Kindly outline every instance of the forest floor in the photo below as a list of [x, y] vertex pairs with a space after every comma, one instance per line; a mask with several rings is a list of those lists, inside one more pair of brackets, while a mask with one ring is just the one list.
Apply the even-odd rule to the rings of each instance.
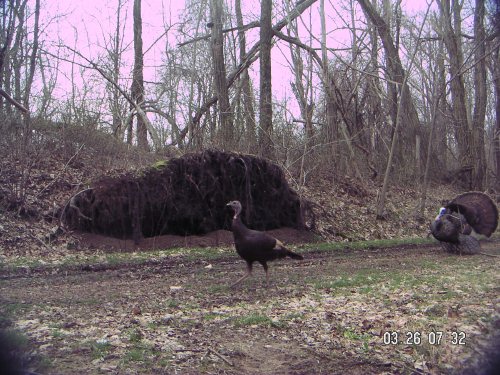
[[[484, 368], [500, 347], [500, 273], [500, 259], [483, 255], [457, 256], [447, 254], [435, 243], [344, 250], [332, 248], [331, 243], [292, 246], [306, 257], [304, 261], [282, 260], [270, 264], [270, 288], [265, 288], [264, 272], [257, 266], [253, 276], [234, 289], [227, 286], [244, 273], [245, 265], [230, 247], [217, 247], [122, 253], [83, 253], [36, 261], [15, 257], [4, 259], [0, 283], [0, 319], [10, 323], [10, 336], [22, 331], [25, 364], [40, 374], [164, 374], [425, 374], [476, 373], [474, 369]], [[485, 252], [499, 255], [500, 247], [498, 240], [481, 243]]]

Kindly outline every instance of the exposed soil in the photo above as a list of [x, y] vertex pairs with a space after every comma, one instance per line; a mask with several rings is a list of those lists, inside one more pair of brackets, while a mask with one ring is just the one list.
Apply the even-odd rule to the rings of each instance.
[[[234, 241], [232, 232], [225, 230], [218, 230], [202, 236], [189, 236], [165, 235], [142, 239], [137, 245], [133, 240], [125, 240], [89, 233], [81, 232], [73, 234], [74, 242], [74, 246], [83, 249], [99, 249], [105, 251], [143, 251], [181, 247], [206, 247], [231, 246]], [[311, 232], [289, 228], [281, 228], [268, 231], [266, 232], [287, 244], [292, 244], [309, 242], [313, 242], [317, 237]]]
[[[270, 264], [271, 286], [266, 290], [262, 269], [257, 267], [253, 276], [236, 289], [227, 287], [245, 271], [244, 263], [229, 249], [216, 259], [182, 256], [165, 258], [161, 261], [96, 269], [91, 272], [59, 264], [49, 265], [41, 271], [28, 274], [24, 267], [4, 272], [0, 285], [1, 313], [10, 319], [13, 326], [28, 335], [30, 343], [26, 363], [42, 374], [148, 373], [267, 374], [360, 374], [471, 373], [473, 368], [484, 367], [486, 359], [492, 355], [491, 341], [500, 328], [500, 259], [481, 255], [460, 257], [447, 254], [437, 245], [426, 245], [356, 251], [306, 252], [304, 262], [285, 260]], [[483, 242], [484, 252], [500, 254], [499, 242]], [[398, 344], [384, 345], [385, 332], [400, 334]], [[429, 333], [444, 332], [440, 344], [430, 344]], [[416, 344], [417, 331], [422, 342]]]

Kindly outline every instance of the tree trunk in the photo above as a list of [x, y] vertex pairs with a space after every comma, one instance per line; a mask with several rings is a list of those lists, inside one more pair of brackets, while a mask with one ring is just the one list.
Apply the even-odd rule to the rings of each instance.
[[[111, 78], [118, 84], [120, 75], [121, 51], [122, 46], [121, 31], [122, 6], [123, 6], [122, 0], [119, 0], [118, 3], [116, 13], [116, 21], [115, 34], [112, 38], [112, 50], [107, 51], [112, 64]], [[118, 88], [108, 83], [108, 87], [110, 92], [110, 107], [112, 118], [112, 127], [113, 135], [120, 140], [123, 140], [123, 121], [120, 104], [120, 93]]]
[[496, 169], [495, 167], [496, 175], [496, 189], [500, 191], [500, 47], [497, 47], [494, 52], [493, 59], [493, 78], [495, 94], [495, 127], [493, 145], [494, 143], [494, 155], [496, 163]]
[[419, 209], [416, 216], [419, 221], [423, 222], [425, 219], [425, 208], [427, 196], [428, 185], [429, 169], [431, 162], [432, 146], [432, 142], [434, 137], [434, 133], [436, 126], [436, 121], [441, 98], [441, 93], [438, 94], [439, 91], [445, 88], [440, 86], [435, 86], [433, 92], [433, 97], [434, 103], [432, 108], [430, 130], [427, 152], [427, 154], [424, 172], [422, 188], [422, 193], [420, 201]]
[[[256, 144], [256, 125], [254, 103], [254, 98], [247, 68], [241, 73], [241, 87], [243, 95], [242, 99], [243, 105], [243, 116], [244, 130], [246, 137], [246, 145], [248, 150], [255, 150]], [[235, 0], [235, 9], [238, 29], [240, 28], [238, 32], [239, 50], [239, 57], [240, 61], [244, 61], [246, 54], [246, 42], [245, 31], [241, 29], [243, 26], [243, 20], [241, 8], [241, 0]]]
[[[199, 150], [203, 148], [203, 134], [200, 130], [200, 126], [199, 122], [189, 121], [186, 128], [188, 131], [188, 141], [184, 143], [184, 139], [180, 135], [178, 131], [175, 132], [175, 137], [173, 137], [177, 142], [178, 146], [182, 149], [188, 146], [192, 149]], [[195, 110], [195, 107], [199, 99], [195, 99], [196, 85], [198, 84], [197, 79], [198, 79], [196, 74], [190, 74], [190, 85], [188, 103], [188, 112], [190, 117]], [[205, 0], [198, 3], [198, 12], [196, 15], [196, 22], [194, 31], [194, 35], [198, 35], [202, 23], [205, 16], [207, 4]], [[191, 56], [191, 64], [190, 68], [194, 73], [196, 70], [197, 62], [200, 58], [199, 53], [200, 49], [199, 44], [196, 40], [193, 46], [193, 50]], [[198, 95], [202, 95], [200, 92]]]
[[31, 90], [31, 87], [33, 83], [36, 64], [39, 46], [39, 29], [40, 7], [40, 0], [35, 0], [35, 15], [33, 35], [33, 44], [29, 62], [29, 68], [28, 75], [26, 79], [25, 89], [24, 96], [24, 107], [29, 109], [29, 102]]
[[[142, 31], [141, 0], [134, 0], [133, 14], [134, 36], [134, 60], [133, 79], [131, 89], [131, 94], [132, 98], [140, 108], [143, 108], [144, 102], [143, 56]], [[147, 137], [147, 128], [144, 119], [138, 114], [136, 115], [137, 123], [137, 127], [136, 131], [138, 147], [143, 150], [148, 150], [149, 148]], [[136, 110], [135, 108], [131, 108], [131, 110]]]
[[219, 134], [222, 135], [217, 138], [223, 150], [232, 150], [234, 138], [232, 117], [227, 84], [223, 45], [224, 43], [224, 38], [222, 30], [222, 0], [211, 0], [211, 21], [212, 19], [211, 45], [213, 69], [215, 88], [218, 100]]
[[[314, 158], [312, 151], [314, 133], [313, 120], [314, 103], [312, 100], [312, 89], [311, 84], [312, 64], [309, 64], [307, 75], [305, 77], [304, 66], [304, 61], [301, 54], [301, 48], [297, 45], [289, 44], [294, 76], [294, 81], [291, 86], [299, 107], [301, 116], [304, 124], [304, 142], [299, 180], [301, 184], [305, 184], [306, 168], [311, 168], [311, 162]], [[299, 40], [299, 36], [296, 21], [290, 23], [289, 32], [291, 29], [295, 35], [289, 37]]]
[[260, 156], [270, 159], [273, 159], [272, 142], [272, 134], [273, 130], [272, 119], [272, 94], [271, 71], [271, 47], [273, 34], [272, 25], [272, 0], [261, 0], [261, 17], [260, 40], [260, 95], [259, 110], [260, 108], [259, 126]]
[[[11, 86], [10, 77], [11, 73], [10, 53], [11, 47], [15, 32], [15, 29], [16, 11], [13, 6], [8, 6], [6, 2], [2, 2], [1, 5], [3, 14], [2, 19], [2, 38], [3, 44], [0, 49], [0, 86], [10, 98], [11, 90]], [[0, 110], [4, 111], [7, 116], [11, 116], [11, 107], [9, 103], [4, 108], [4, 97], [0, 96]]]
[[[443, 97], [439, 102], [439, 106], [436, 114], [435, 127], [435, 136], [433, 138], [437, 143], [435, 146], [435, 153], [439, 161], [439, 164], [433, 166], [440, 172], [447, 170], [448, 164], [448, 130], [451, 126], [448, 118], [445, 114], [447, 113], [447, 101]], [[435, 82], [438, 82], [439, 92], [442, 93], [446, 92], [446, 71], [444, 55], [444, 45], [441, 39], [439, 43], [438, 56], [437, 55], [438, 76]]]
[[[455, 134], [458, 145], [459, 161], [461, 168], [464, 172], [466, 188], [472, 189], [472, 175], [473, 161], [471, 145], [472, 134], [469, 126], [467, 109], [466, 104], [466, 97], [463, 73], [461, 69], [463, 65], [463, 56], [461, 42], [461, 19], [459, 5], [457, 1], [453, 1], [453, 9], [451, 9], [450, 0], [437, 0], [440, 10], [444, 44], [448, 52], [451, 78], [451, 94], [454, 123], [456, 130]], [[454, 28], [452, 25], [452, 10], [453, 12], [453, 22]]]
[[[326, 101], [325, 106], [325, 112], [326, 142], [331, 152], [331, 160], [337, 160], [337, 153], [338, 149], [336, 145], [336, 142], [338, 138], [338, 128], [336, 118], [337, 111], [334, 92], [331, 83], [332, 78], [330, 74], [329, 63], [327, 51], [326, 36], [326, 21], [324, 0], [320, 0], [321, 34], [322, 70], [323, 86], [325, 93], [325, 97]], [[336, 169], [337, 163], [333, 163], [332, 168]]]
[[474, 68], [474, 86], [475, 90], [474, 101], [474, 111], [472, 121], [472, 133], [473, 137], [472, 150], [473, 155], [476, 155], [472, 173], [472, 189], [480, 191], [483, 190], [486, 170], [486, 159], [484, 143], [484, 133], [487, 99], [486, 76], [486, 67], [485, 54], [486, 54], [484, 21], [485, 15], [485, 7], [484, 0], [476, 0], [476, 4], [474, 16], [475, 57], [477, 62]]

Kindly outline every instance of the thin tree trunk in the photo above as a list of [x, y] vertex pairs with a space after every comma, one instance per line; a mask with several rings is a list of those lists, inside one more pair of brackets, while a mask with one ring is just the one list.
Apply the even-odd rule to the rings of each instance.
[[260, 40], [260, 99], [259, 106], [260, 110], [259, 121], [260, 156], [271, 159], [273, 158], [272, 145], [272, 134], [273, 130], [272, 119], [273, 114], [272, 109], [272, 95], [271, 72], [271, 52], [273, 32], [272, 27], [272, 0], [261, 0], [261, 17]]
[[493, 145], [494, 143], [494, 155], [496, 163], [496, 189], [500, 191], [500, 47], [497, 47], [493, 55], [493, 78], [495, 94], [495, 127]]
[[24, 96], [24, 106], [29, 109], [29, 101], [31, 92], [31, 88], [33, 83], [36, 66], [37, 57], [39, 48], [39, 29], [40, 7], [40, 0], [35, 0], [35, 14], [33, 36], [33, 44], [29, 62], [29, 68], [28, 75], [26, 79], [25, 91]]
[[427, 194], [428, 184], [429, 170], [431, 162], [432, 146], [436, 124], [436, 120], [438, 116], [438, 110], [440, 105], [441, 93], [437, 94], [440, 90], [445, 88], [439, 85], [435, 85], [433, 98], [434, 102], [431, 115], [431, 119], [429, 139], [427, 147], [427, 153], [423, 181], [422, 189], [422, 193], [420, 201], [419, 209], [417, 213], [417, 220], [424, 222], [425, 213], [425, 209]]
[[[337, 148], [336, 143], [338, 136], [338, 128], [336, 120], [336, 116], [337, 110], [335, 102], [335, 97], [331, 83], [332, 78], [330, 74], [329, 63], [327, 51], [326, 36], [326, 30], [325, 9], [324, 0], [320, 0], [321, 35], [322, 68], [323, 84], [326, 98], [325, 111], [326, 143], [330, 145], [329, 147], [331, 151], [331, 160], [337, 160]], [[337, 163], [333, 163], [332, 167], [336, 168]]]
[[[16, 25], [15, 23], [16, 17], [16, 10], [13, 6], [7, 5], [6, 1], [1, 3], [3, 14], [1, 35], [4, 42], [0, 49], [0, 86], [10, 98], [12, 94], [11, 85], [11, 66], [12, 66], [10, 54], [11, 54], [12, 43], [14, 38]], [[3, 95], [0, 99], [0, 109], [4, 109], [9, 118], [12, 114], [12, 109], [10, 105], [4, 106]]]
[[[134, 0], [133, 14], [134, 34], [134, 59], [133, 80], [131, 88], [131, 95], [133, 99], [141, 109], [143, 108], [144, 96], [143, 62], [142, 24], [141, 9], [141, 0]], [[143, 117], [138, 114], [136, 115], [137, 122], [137, 127], [136, 132], [138, 148], [145, 150], [149, 149], [147, 138], [147, 128]], [[135, 108], [131, 108], [131, 110], [135, 110]]]
[[[120, 73], [121, 51], [122, 44], [121, 35], [121, 19], [122, 15], [121, 11], [123, 5], [122, 0], [119, 0], [118, 3], [116, 13], [116, 21], [115, 34], [112, 41], [113, 45], [112, 50], [108, 52], [112, 62], [112, 68], [111, 77], [117, 84], [119, 81]], [[120, 92], [116, 87], [108, 83], [109, 90], [111, 91], [110, 106], [112, 118], [112, 125], [113, 135], [120, 140], [123, 140], [123, 121], [120, 106]]]
[[[202, 132], [197, 131], [199, 127], [199, 122], [189, 121], [186, 128], [188, 131], [188, 139], [187, 143], [192, 149], [199, 150], [202, 148], [203, 142], [203, 137]], [[190, 74], [190, 86], [188, 104], [188, 112], [190, 116], [194, 111], [195, 105], [196, 105], [194, 96], [197, 83], [197, 78], [196, 74]], [[199, 35], [200, 26], [205, 15], [206, 7], [206, 0], [202, 0], [198, 5], [199, 8], [196, 20], [195, 35]], [[196, 70], [196, 64], [199, 58], [198, 53], [199, 49], [199, 45], [198, 41], [194, 41], [193, 52], [192, 50], [191, 69], [194, 73]], [[183, 137], [180, 137], [179, 132], [176, 130], [174, 139], [177, 140], [177, 143], [180, 148], [185, 148]]]
[[219, 127], [221, 136], [217, 138], [222, 149], [228, 150], [232, 149], [234, 139], [233, 130], [233, 126], [231, 108], [229, 98], [224, 56], [224, 38], [222, 30], [222, 0], [211, 0], [211, 17], [212, 21], [211, 46], [213, 68], [215, 88], [218, 100], [218, 109]]
[[[254, 97], [252, 91], [248, 69], [245, 69], [241, 76], [241, 87], [243, 95], [242, 102], [243, 100], [243, 116], [244, 130], [246, 137], [246, 145], [248, 150], [255, 150], [256, 143], [256, 127], [254, 103]], [[245, 32], [243, 29], [243, 20], [241, 8], [241, 0], [235, 0], [235, 9], [238, 29], [239, 55], [240, 61], [244, 61], [246, 54], [246, 41]]]
[[477, 190], [483, 190], [486, 168], [486, 158], [484, 144], [484, 133], [487, 99], [486, 76], [486, 62], [484, 57], [486, 53], [485, 38], [486, 38], [484, 25], [485, 11], [485, 5], [484, 0], [476, 0], [476, 5], [474, 15], [475, 52], [476, 64], [474, 68], [474, 88], [475, 92], [474, 99], [474, 111], [472, 121], [472, 128], [473, 140], [472, 151], [476, 161], [473, 166], [472, 177], [472, 189]]

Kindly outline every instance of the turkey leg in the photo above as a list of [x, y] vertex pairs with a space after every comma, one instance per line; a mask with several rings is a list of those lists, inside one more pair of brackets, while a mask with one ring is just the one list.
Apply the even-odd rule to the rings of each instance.
[[239, 284], [242, 281], [249, 277], [252, 273], [252, 263], [248, 263], [247, 261], [247, 273], [232, 284], [229, 286], [232, 288]]

